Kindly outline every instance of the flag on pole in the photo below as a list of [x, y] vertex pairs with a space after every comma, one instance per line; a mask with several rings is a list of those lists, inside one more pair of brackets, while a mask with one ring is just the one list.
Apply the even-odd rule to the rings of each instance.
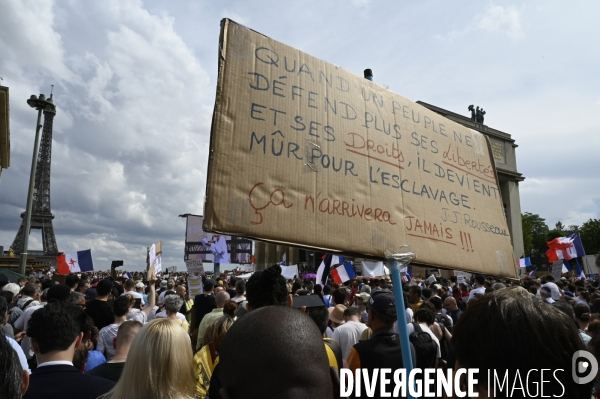
[[93, 271], [93, 264], [91, 252], [91, 248], [87, 250], [74, 252], [75, 253], [66, 253], [57, 257], [58, 265], [57, 270], [58, 274], [67, 275], [65, 274]]
[[128, 279], [131, 279], [132, 277], [131, 273], [127, 272], [125, 273], [123, 273], [122, 277], [124, 277]]
[[582, 257], [586, 256], [579, 234], [575, 233], [569, 235], [566, 237], [572, 240], [572, 247], [574, 248], [575, 256], [573, 257]]
[[341, 284], [354, 278], [356, 278], [356, 273], [355, 273], [351, 263], [348, 261], [343, 264], [343, 265], [336, 268], [331, 271], [331, 274], [334, 281]]
[[401, 269], [400, 272], [402, 274], [401, 281], [404, 282], [410, 282], [412, 277], [412, 269], [407, 266]]
[[582, 280], [586, 280], [586, 277], [581, 266], [576, 258], [575, 259], [575, 265], [578, 278]]
[[286, 253], [283, 253], [282, 259], [282, 263], [281, 261], [280, 266], [286, 266]]
[[533, 278], [535, 273], [537, 269], [537, 267], [534, 267], [531, 271], [526, 277], [527, 278]]
[[532, 266], [530, 259], [530, 257], [527, 257], [519, 259], [519, 267], [523, 268], [524, 267]]
[[562, 272], [563, 274], [573, 270], [571, 265], [569, 261], [565, 260], [563, 260]]
[[343, 258], [336, 255], [326, 254], [322, 257], [322, 261], [317, 271], [316, 284], [323, 286], [325, 286], [328, 277], [330, 273], [331, 267], [343, 262]]

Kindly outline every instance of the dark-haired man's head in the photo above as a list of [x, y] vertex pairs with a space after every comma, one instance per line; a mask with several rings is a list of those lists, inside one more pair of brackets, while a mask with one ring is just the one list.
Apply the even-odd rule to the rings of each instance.
[[77, 275], [73, 274], [68, 274], [65, 279], [65, 283], [71, 290], [75, 290], [80, 280], [80, 279]]
[[[322, 334], [309, 316], [298, 310], [283, 306], [269, 306], [251, 312], [234, 323], [223, 339], [219, 353], [219, 365], [215, 368], [210, 384], [209, 393], [210, 399], [243, 397], [249, 399], [270, 397], [301, 398], [334, 398], [334, 390], [340, 389], [336, 371], [331, 371], [322, 339]], [[254, 364], [251, 368], [246, 367], [249, 363]], [[293, 348], [302, 348], [302, 350], [293, 350]]]
[[[213, 289], [214, 289], [215, 283], [213, 280], [207, 279], [206, 281], [205, 279], [203, 286], [203, 290], [205, 294], [209, 294], [212, 293]], [[165, 287], [166, 289], [166, 284]], [[162, 286], [161, 287], [162, 289]]]
[[71, 290], [69, 286], [64, 284], [57, 284], [52, 286], [48, 289], [47, 298], [47, 302], [63, 302], [70, 301], [71, 297]]
[[248, 311], [267, 306], [280, 305], [286, 305], [291, 306], [292, 296], [288, 296], [288, 292], [285, 278], [281, 274], [281, 266], [275, 265], [261, 271], [255, 272], [249, 279], [246, 285], [246, 289], [247, 307]]
[[241, 279], [238, 279], [235, 284], [235, 288], [237, 296], [238, 295], [242, 295], [245, 293], [246, 289], [246, 284], [245, 280]]
[[431, 309], [431, 308], [421, 306], [414, 315], [415, 322], [416, 321], [420, 323], [425, 323], [429, 326], [432, 325], [435, 319], [435, 314]]
[[316, 324], [321, 334], [324, 334], [327, 328], [328, 323], [329, 319], [329, 312], [326, 306], [324, 305], [319, 307], [313, 307], [307, 308], [306, 312], [309, 316]]
[[421, 301], [422, 291], [421, 287], [417, 286], [411, 286], [409, 290], [409, 298], [412, 303], [417, 303], [420, 299]]
[[443, 304], [441, 298], [436, 296], [437, 297], [434, 297], [430, 298], [429, 302], [433, 305], [436, 311], [437, 312], [439, 313], [442, 309], [443, 308]]
[[432, 295], [432, 291], [431, 289], [426, 287], [422, 289], [422, 296], [424, 299], [425, 300], [429, 300], [429, 299]]
[[338, 305], [346, 305], [347, 297], [348, 297], [347, 292], [345, 288], [339, 288], [331, 293], [331, 297], [332, 297], [334, 303], [332, 304], [333, 306]]
[[486, 281], [484, 276], [482, 275], [476, 275], [475, 278], [475, 284], [478, 286], [483, 286], [485, 282]]
[[131, 300], [129, 295], [123, 295], [116, 298], [113, 303], [112, 309], [113, 313], [116, 317], [120, 317], [124, 316], [128, 313], [130, 308], [133, 304]]
[[[480, 396], [487, 396], [489, 370], [503, 376], [508, 372], [508, 381], [518, 379], [517, 370], [521, 376], [532, 370], [551, 369], [554, 377], [544, 381], [544, 395], [559, 397], [566, 393], [572, 398], [589, 398], [591, 394], [591, 384], [576, 384], [572, 377], [573, 368], [572, 358], [576, 351], [585, 349], [576, 327], [571, 318], [552, 306], [529, 294], [525, 289], [513, 288], [494, 291], [473, 301], [459, 319], [454, 329], [452, 342], [456, 356], [456, 368], [479, 368], [479, 386]], [[539, 373], [536, 378], [523, 379], [523, 391], [512, 391], [512, 397], [529, 397], [529, 393], [539, 389]], [[530, 330], [535, 334], [522, 334]]]
[[343, 315], [346, 322], [351, 321], [360, 322], [361, 310], [360, 308], [356, 307], [349, 307], [344, 310]]
[[41, 363], [52, 360], [57, 357], [61, 358], [65, 356], [68, 360], [72, 359], [76, 348], [80, 345], [83, 337], [82, 324], [84, 314], [81, 308], [68, 302], [52, 302], [37, 310], [32, 314], [27, 327], [27, 336], [32, 337], [32, 346], [35, 352], [38, 356], [38, 361]]

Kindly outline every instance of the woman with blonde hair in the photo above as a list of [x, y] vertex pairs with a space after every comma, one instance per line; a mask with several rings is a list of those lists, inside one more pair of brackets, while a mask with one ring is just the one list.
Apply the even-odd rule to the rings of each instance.
[[196, 394], [198, 398], [204, 398], [207, 393], [212, 373], [218, 362], [218, 355], [222, 340], [227, 332], [234, 322], [233, 318], [228, 315], [224, 315], [214, 320], [207, 328], [203, 337], [203, 342], [208, 343], [199, 350], [194, 357], [194, 369], [196, 381]]
[[133, 341], [127, 357], [127, 361], [121, 377], [115, 387], [100, 398], [107, 399], [144, 399], [148, 398], [163, 399], [195, 399], [195, 385], [193, 361], [193, 355], [188, 335], [181, 327], [170, 320], [162, 318], [153, 320], [145, 325], [138, 333]]

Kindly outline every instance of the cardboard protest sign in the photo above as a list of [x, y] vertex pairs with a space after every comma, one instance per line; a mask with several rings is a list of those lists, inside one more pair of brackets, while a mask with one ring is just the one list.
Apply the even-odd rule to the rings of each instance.
[[416, 254], [418, 264], [505, 276], [516, 277], [515, 261], [490, 148], [485, 136], [445, 118], [370, 81], [225, 19], [222, 23], [219, 58], [219, 76], [212, 128], [206, 194], [204, 231], [250, 237], [273, 242], [317, 248], [384, 259], [386, 250], [393, 251], [408, 242]]

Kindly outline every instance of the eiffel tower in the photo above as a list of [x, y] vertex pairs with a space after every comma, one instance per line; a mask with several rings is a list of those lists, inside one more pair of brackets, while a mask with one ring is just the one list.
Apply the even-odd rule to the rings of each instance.
[[[56, 108], [53, 103], [51, 94], [43, 111], [44, 117], [44, 121], [40, 146], [38, 154], [34, 186], [32, 211], [31, 220], [31, 229], [39, 229], [42, 231], [43, 251], [35, 251], [27, 250], [28, 256], [35, 256], [37, 263], [47, 263], [56, 267], [56, 257], [61, 254], [58, 249], [52, 222], [54, 216], [51, 211], [50, 191], [51, 171], [51, 158], [52, 142], [53, 120], [56, 113]], [[30, 232], [25, 232], [25, 222], [26, 212], [21, 213], [22, 222], [14, 240], [12, 246], [15, 254], [21, 254], [23, 247], [24, 234], [29, 234]]]

